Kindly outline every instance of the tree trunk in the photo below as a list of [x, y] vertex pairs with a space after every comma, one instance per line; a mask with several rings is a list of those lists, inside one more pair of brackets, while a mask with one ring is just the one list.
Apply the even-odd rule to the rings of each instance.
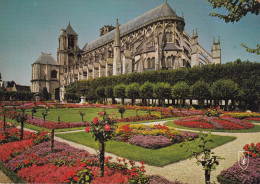
[[82, 115], [82, 122], [84, 122], [84, 117]]
[[32, 111], [32, 120], [34, 117], [34, 113]]
[[24, 125], [24, 121], [22, 119], [21, 124], [20, 136], [20, 140], [23, 140], [23, 133]]
[[205, 170], [205, 184], [210, 184], [210, 172], [212, 171]]
[[100, 151], [99, 149], [100, 153], [100, 159], [99, 157], [100, 163], [99, 165], [100, 169], [100, 176], [103, 177], [104, 177], [104, 160], [105, 156], [104, 158], [105, 150], [105, 144], [103, 141], [100, 146]]
[[228, 110], [228, 100], [225, 100], [225, 108], [227, 112]]
[[5, 114], [3, 119], [4, 123], [4, 127], [3, 125], [4, 132], [6, 129], [6, 118]]
[[53, 152], [54, 144], [54, 129], [52, 129], [51, 138], [51, 152]]
[[121, 113], [121, 119], [123, 119], [123, 113]]
[[122, 98], [122, 103], [124, 106], [124, 98]]

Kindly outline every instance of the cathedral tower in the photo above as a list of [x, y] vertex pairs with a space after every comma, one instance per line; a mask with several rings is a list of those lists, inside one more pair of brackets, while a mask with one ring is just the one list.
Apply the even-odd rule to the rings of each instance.
[[212, 63], [215, 64], [221, 64], [221, 56], [220, 41], [220, 37], [218, 37], [218, 41], [219, 42], [215, 43], [215, 37], [213, 37], [213, 45], [211, 50], [212, 52]]
[[121, 65], [121, 52], [120, 54], [121, 50], [120, 37], [120, 32], [119, 27], [118, 20], [117, 18], [115, 33], [114, 45], [114, 49], [113, 66], [113, 75], [118, 75], [122, 73], [121, 68], [122, 68]]
[[67, 30], [61, 29], [61, 34], [59, 37], [59, 47], [57, 53], [57, 61], [59, 65], [67, 65], [72, 64], [73, 57], [75, 53], [77, 50], [78, 35], [77, 34], [73, 29], [69, 23], [66, 29]]
[[199, 48], [198, 39], [198, 33], [197, 28], [194, 36], [194, 29], [193, 31], [192, 40], [191, 55], [191, 67], [195, 66], [199, 66], [199, 51], [198, 46]]

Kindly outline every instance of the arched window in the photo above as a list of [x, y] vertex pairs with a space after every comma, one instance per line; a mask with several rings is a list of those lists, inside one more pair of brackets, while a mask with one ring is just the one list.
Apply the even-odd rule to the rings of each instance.
[[173, 34], [174, 33], [170, 32], [169, 37], [169, 42], [172, 42]]
[[152, 60], [152, 67], [154, 70], [155, 66], [155, 57], [153, 57]]
[[171, 59], [172, 61], [171, 56], [168, 56], [167, 59], [167, 63], [166, 64], [168, 68], [171, 67], [172, 67], [171, 64]]
[[152, 65], [151, 61], [150, 57], [149, 59], [148, 57], [147, 62], [148, 68], [151, 68], [152, 67], [151, 63]]
[[166, 38], [167, 42], [170, 42], [170, 33], [168, 31], [166, 34]]
[[58, 71], [55, 70], [51, 71], [51, 78], [57, 78], [57, 72]]
[[68, 44], [69, 48], [74, 48], [74, 40], [73, 36], [69, 36], [68, 39]]

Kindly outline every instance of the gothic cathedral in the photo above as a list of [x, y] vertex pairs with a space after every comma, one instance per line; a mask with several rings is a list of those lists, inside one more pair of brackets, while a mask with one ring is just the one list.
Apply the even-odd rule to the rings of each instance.
[[45, 86], [52, 95], [52, 98], [63, 100], [66, 86], [72, 82], [79, 80], [96, 78], [106, 76], [125, 74], [163, 69], [174, 69], [186, 67], [200, 66], [207, 64], [217, 64], [221, 63], [221, 55], [220, 42], [219, 37], [217, 43], [213, 38], [213, 44], [210, 55], [198, 42], [198, 33], [197, 28], [190, 37], [184, 30], [185, 25], [184, 16], [179, 18], [166, 1], [161, 5], [126, 23], [120, 26], [117, 19], [115, 27], [106, 25], [100, 29], [100, 38], [86, 44], [81, 50], [78, 46], [78, 36], [69, 23], [66, 29], [62, 29], [59, 38], [59, 46], [57, 50], [57, 62], [49, 55], [43, 53], [32, 66], [32, 92], [40, 92]]

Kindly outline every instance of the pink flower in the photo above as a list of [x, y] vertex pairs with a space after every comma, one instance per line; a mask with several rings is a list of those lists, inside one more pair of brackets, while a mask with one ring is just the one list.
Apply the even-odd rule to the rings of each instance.
[[109, 130], [110, 132], [110, 126], [111, 125], [107, 124], [104, 126], [104, 130], [108, 132]]
[[85, 132], [88, 133], [90, 129], [90, 127], [88, 125], [85, 129]]
[[98, 122], [98, 117], [95, 117], [93, 122], [95, 123], [93, 124], [97, 124]]

